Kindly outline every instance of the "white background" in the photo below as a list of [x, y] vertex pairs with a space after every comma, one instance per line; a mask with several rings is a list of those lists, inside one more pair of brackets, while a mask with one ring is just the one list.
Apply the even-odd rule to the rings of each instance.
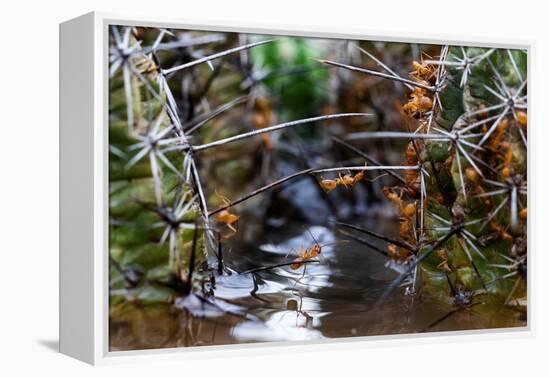
[[[309, 3], [297, 0], [235, 1], [194, 0], [190, 1], [140, 0], [113, 1], [87, 0], [66, 2], [13, 0], [2, 2], [0, 13], [0, 154], [0, 293], [0, 370], [4, 376], [56, 374], [80, 376], [95, 375], [117, 376], [166, 375], [252, 375], [369, 375], [477, 375], [488, 372], [493, 376], [548, 374], [549, 327], [548, 322], [550, 252], [546, 247], [548, 204], [549, 177], [548, 156], [550, 149], [548, 110], [550, 106], [548, 73], [550, 69], [549, 12], [542, 9], [543, 1], [453, 1], [449, 3], [421, 0], [399, 1], [330, 1], [323, 7], [320, 0]], [[120, 13], [177, 17], [211, 24], [218, 20], [290, 25], [295, 29], [302, 25], [317, 26], [328, 31], [338, 31], [338, 27], [361, 29], [374, 35], [378, 31], [405, 33], [464, 39], [489, 38], [516, 38], [536, 40], [535, 63], [530, 89], [530, 138], [532, 150], [531, 199], [530, 213], [532, 226], [531, 251], [536, 253], [536, 288], [536, 333], [535, 337], [494, 340], [455, 340], [442, 343], [435, 339], [402, 341], [397, 345], [383, 344], [337, 348], [321, 347], [313, 352], [307, 346], [284, 353], [273, 349], [247, 357], [241, 356], [94, 368], [56, 353], [58, 335], [58, 23], [92, 10], [114, 11]]]

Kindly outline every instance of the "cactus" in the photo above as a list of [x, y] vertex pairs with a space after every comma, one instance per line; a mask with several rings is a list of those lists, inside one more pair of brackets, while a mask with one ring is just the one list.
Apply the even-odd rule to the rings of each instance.
[[[243, 200], [226, 201], [225, 206], [210, 210], [194, 155], [201, 151], [258, 135], [266, 135], [273, 131], [334, 118], [365, 115], [361, 114], [334, 114], [296, 120], [269, 127], [264, 125], [258, 129], [200, 145], [191, 145], [190, 140], [205, 123], [244, 101], [242, 97], [228, 102], [202, 116], [193, 116], [186, 122], [182, 121], [182, 112], [168, 78], [178, 72], [205, 63], [212, 65], [212, 60], [271, 42], [266, 40], [228, 49], [167, 69], [161, 68], [158, 56], [166, 46], [162, 46], [162, 40], [169, 32], [161, 29], [154, 41], [147, 41], [147, 29], [121, 28], [114, 26], [111, 30], [112, 45], [110, 53], [109, 164], [110, 193], [109, 202], [110, 288], [112, 310], [128, 299], [143, 302], [173, 301], [176, 296], [189, 294], [203, 284], [208, 274], [193, 280], [193, 273], [201, 263], [206, 262], [208, 273], [215, 262], [218, 273], [224, 272], [220, 241], [221, 231], [216, 222], [223, 223], [236, 232], [232, 224], [240, 217], [230, 213], [229, 208]], [[307, 174], [309, 170], [279, 180], [254, 191], [255, 195], [300, 175]], [[170, 49], [193, 46], [193, 40], [184, 39], [170, 44]], [[197, 45], [221, 40], [215, 35], [195, 38]], [[154, 42], [149, 48], [140, 46], [144, 42]]]
[[402, 82], [410, 88], [410, 97], [402, 109], [417, 125], [415, 132], [393, 133], [361, 133], [347, 137], [355, 140], [377, 137], [396, 137], [410, 140], [403, 156], [405, 164], [418, 169], [405, 172], [403, 185], [383, 188], [387, 199], [396, 205], [401, 216], [399, 235], [410, 247], [406, 248], [390, 242], [387, 255], [408, 266], [406, 271], [391, 284], [380, 302], [407, 278], [408, 293], [413, 293], [419, 286], [430, 295], [441, 298], [451, 297], [457, 305], [470, 305], [475, 295], [490, 295], [509, 305], [526, 307], [527, 245], [527, 117], [526, 52], [520, 51], [454, 47], [442, 47], [439, 60], [414, 61], [410, 78], [376, 72], [329, 61], [325, 63]]
[[[183, 182], [177, 166], [182, 164], [182, 158], [173, 152], [166, 153], [161, 149], [164, 137], [172, 132], [171, 113], [166, 106], [171, 94], [162, 89], [162, 83], [150, 55], [142, 53], [130, 28], [126, 28], [123, 35], [119, 35], [119, 29], [115, 27], [111, 30], [114, 41], [112, 48], [109, 111], [109, 219], [111, 309], [116, 308], [116, 303], [131, 296], [143, 302], [171, 301], [172, 294], [167, 282], [170, 276], [183, 274], [183, 270], [189, 267], [185, 261], [189, 260], [194, 224], [199, 214], [197, 201], [188, 182]], [[158, 279], [160, 284], [144, 284]]]
[[[421, 264], [422, 280], [428, 289], [439, 291], [438, 282], [450, 279], [450, 289], [480, 292], [500, 297], [506, 304], [524, 306], [526, 302], [527, 234], [527, 121], [526, 54], [520, 51], [452, 47], [438, 62], [428, 62], [419, 69], [434, 70], [429, 65], [448, 68], [446, 72], [429, 83], [442, 89], [435, 92], [433, 115], [422, 114], [418, 120], [423, 133], [437, 131], [450, 137], [452, 141], [426, 140], [419, 148], [419, 154], [425, 156], [419, 159], [429, 177], [424, 177], [426, 194], [424, 227], [426, 239], [438, 239], [451, 232], [455, 233], [440, 249], [434, 250], [429, 246], [421, 246], [418, 255], [426, 261]], [[451, 188], [444, 195], [440, 187]]]

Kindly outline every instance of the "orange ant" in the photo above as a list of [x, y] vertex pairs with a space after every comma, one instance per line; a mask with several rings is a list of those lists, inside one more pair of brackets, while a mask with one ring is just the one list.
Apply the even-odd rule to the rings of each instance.
[[479, 184], [480, 179], [479, 175], [476, 170], [471, 167], [467, 167], [464, 172], [467, 179], [473, 183], [475, 184]]
[[417, 81], [429, 81], [433, 79], [436, 71], [434, 65], [430, 65], [423, 62], [413, 61], [412, 64], [414, 70], [408, 74]]
[[512, 170], [513, 150], [510, 142], [505, 141], [501, 143], [501, 148], [503, 152], [503, 167], [500, 172], [502, 177], [507, 178], [511, 176]]
[[[416, 197], [420, 191], [421, 184], [419, 171], [415, 169], [405, 170], [403, 174], [405, 181], [405, 191], [411, 196]], [[405, 164], [409, 166], [418, 166], [418, 161], [416, 145], [411, 141], [407, 146], [405, 154]]]
[[[258, 97], [254, 102], [254, 109], [253, 113], [251, 117], [251, 122], [254, 128], [259, 129], [267, 127], [272, 123], [273, 116], [270, 104], [268, 100], [264, 98]], [[267, 150], [273, 150], [273, 142], [269, 133], [261, 133], [262, 140]]]
[[[298, 252], [298, 256], [295, 260], [290, 266], [291, 270], [298, 270], [303, 265], [304, 268], [302, 276], [297, 280], [295, 286], [305, 275], [306, 271], [307, 263], [303, 263], [313, 259], [320, 255], [323, 247], [338, 243], [336, 242], [322, 245], [318, 243], [318, 242], [308, 228], [307, 230], [314, 242], [312, 246], [306, 249], [302, 249]], [[338, 242], [348, 242], [344, 240]]]
[[355, 184], [364, 179], [365, 175], [365, 172], [363, 171], [361, 171], [357, 173], [353, 176], [353, 184]]
[[365, 175], [365, 171], [360, 171], [354, 175], [349, 174], [343, 175], [345, 176], [340, 176], [339, 181], [339, 183], [347, 187], [349, 186], [353, 186], [360, 181], [364, 179]]
[[449, 261], [447, 252], [443, 249], [440, 249], [436, 251], [436, 255], [443, 261], [437, 265], [437, 268], [443, 271], [448, 272], [452, 272], [452, 270], [449, 265]]
[[350, 174], [346, 174], [343, 176], [340, 174], [338, 178], [334, 179], [321, 179], [318, 184], [327, 192], [334, 190], [338, 185], [342, 185], [346, 187], [346, 188], [354, 186], [355, 184], [364, 179], [365, 175], [365, 171], [360, 171], [354, 175]]
[[399, 261], [403, 261], [407, 259], [411, 254], [411, 251], [393, 244], [389, 244], [387, 247], [387, 253], [390, 258]]
[[343, 185], [347, 188], [354, 185], [355, 181], [354, 177], [350, 174], [345, 174], [344, 176], [340, 175], [339, 176], [338, 180], [339, 184]]
[[315, 240], [315, 244], [313, 244], [310, 248], [303, 250], [299, 251], [299, 256], [296, 262], [296, 263], [291, 264], [290, 267], [292, 270], [296, 270], [300, 268], [302, 266], [303, 262], [310, 260], [316, 257], [321, 253], [322, 247], [323, 246], [319, 245]]
[[329, 192], [335, 189], [339, 183], [339, 179], [322, 179], [319, 183], [321, 187], [322, 188], [327, 192]]
[[509, 125], [509, 119], [507, 118], [503, 118], [500, 122], [492, 136], [491, 141], [488, 146], [490, 150], [494, 151], [498, 150], [501, 144], [502, 140]]
[[[411, 117], [420, 117], [426, 112], [431, 110], [433, 105], [433, 101], [431, 97], [424, 88], [415, 87], [410, 95], [409, 101], [403, 106], [403, 110]], [[408, 74], [409, 76], [419, 83], [429, 85], [431, 80], [434, 78], [435, 71], [435, 67], [424, 63], [420, 63], [417, 61], [413, 61], [412, 64], [414, 70]]]
[[427, 76], [431, 74], [432, 74], [432, 70], [425, 64], [420, 63], [416, 61], [413, 61], [412, 64], [414, 71], [410, 72], [410, 76], [417, 78], [423, 79]]
[[403, 109], [409, 116], [413, 117], [417, 116], [421, 116], [432, 108], [433, 102], [431, 98], [425, 94], [427, 94], [425, 89], [417, 87], [415, 87], [410, 95], [409, 101], [404, 105], [403, 104]]
[[527, 128], [527, 113], [523, 111], [517, 111], [516, 113], [516, 117], [518, 122], [522, 127]]
[[[298, 257], [295, 262], [290, 265], [291, 270], [296, 270], [300, 268], [304, 262], [312, 259], [316, 257], [321, 254], [322, 248], [328, 245], [320, 245], [309, 229], [307, 230], [314, 242], [314, 244], [310, 248], [306, 249], [301, 249], [298, 253]], [[305, 271], [305, 264], [304, 266], [304, 273]]]
[[401, 214], [407, 218], [411, 218], [416, 212], [416, 206], [412, 203], [404, 204], [402, 197], [403, 192], [399, 195], [390, 188], [384, 186], [383, 192], [387, 199], [398, 206]]
[[482, 196], [486, 193], [484, 189], [480, 183], [480, 178], [479, 174], [476, 170], [471, 167], [467, 167], [464, 172], [467, 180], [473, 184], [472, 191], [478, 196], [482, 199], [483, 203], [487, 208], [491, 208], [492, 204], [491, 200], [486, 196], [483, 200]]
[[497, 233], [500, 237], [501, 238], [506, 241], [511, 241], [513, 240], [513, 236], [509, 233], [505, 227], [494, 221], [493, 220], [490, 224], [491, 229]]
[[[383, 187], [383, 192], [387, 199], [398, 207], [401, 217], [399, 218], [400, 224], [400, 237], [405, 241], [414, 244], [415, 240], [412, 234], [413, 217], [416, 213], [416, 205], [412, 203], [405, 204], [402, 198], [403, 191], [402, 190], [400, 196], [391, 189], [387, 187]], [[400, 250], [396, 245], [390, 244], [388, 247], [388, 253], [392, 258], [401, 259], [411, 254], [409, 250]]]
[[[237, 229], [232, 225], [237, 223], [240, 217], [237, 215], [230, 212], [229, 207], [221, 211], [215, 216], [216, 221], [223, 223], [234, 233], [237, 233]], [[216, 192], [217, 195], [221, 198], [225, 205], [230, 206], [230, 202], [227, 198]]]
[[528, 216], [527, 208], [523, 208], [519, 213], [519, 216], [522, 220], [526, 220]]

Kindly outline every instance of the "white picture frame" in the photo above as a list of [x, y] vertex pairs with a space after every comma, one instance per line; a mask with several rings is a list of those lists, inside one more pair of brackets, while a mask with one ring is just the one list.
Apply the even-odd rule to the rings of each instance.
[[[60, 352], [91, 364], [104, 364], [149, 359], [180, 359], [184, 357], [205, 358], [215, 356], [264, 353], [274, 349], [278, 352], [290, 352], [297, 347], [311, 346], [344, 349], [358, 343], [366, 347], [377, 347], [382, 341], [387, 344], [463, 341], [484, 338], [489, 339], [534, 336], [535, 328], [534, 269], [529, 268], [528, 287], [528, 326], [524, 328], [488, 330], [470, 330], [466, 332], [374, 336], [317, 341], [286, 342], [134, 351], [108, 352], [108, 283], [107, 279], [108, 257], [108, 144], [107, 136], [108, 62], [108, 25], [132, 25], [186, 29], [316, 37], [427, 43], [443, 43], [502, 48], [519, 48], [528, 50], [528, 86], [532, 82], [534, 42], [506, 38], [498, 41], [481, 38], [464, 41], [459, 37], [443, 40], [435, 35], [405, 35], [382, 31], [306, 28], [284, 25], [259, 25], [252, 22], [242, 25], [228, 23], [211, 25], [183, 19], [151, 18], [92, 12], [60, 24]], [[529, 266], [535, 262], [536, 255], [529, 242], [528, 246]], [[537, 128], [531, 121], [529, 142], [533, 137]], [[531, 162], [533, 154], [533, 143], [529, 143], [528, 154]], [[530, 240], [533, 227], [528, 225]]]

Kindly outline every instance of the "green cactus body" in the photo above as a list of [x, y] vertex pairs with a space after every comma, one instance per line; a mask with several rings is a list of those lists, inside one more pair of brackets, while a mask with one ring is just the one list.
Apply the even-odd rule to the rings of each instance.
[[[526, 54], [522, 51], [494, 50], [452, 47], [446, 57], [446, 75], [440, 80], [441, 88], [434, 100], [434, 118], [431, 122], [425, 114], [418, 121], [423, 127], [422, 132], [429, 133], [436, 129], [460, 137], [465, 143], [449, 140], [427, 140], [421, 144], [433, 163], [424, 162], [422, 166], [429, 175], [426, 179], [426, 213], [424, 225], [426, 240], [438, 240], [455, 227], [463, 227], [438, 250], [433, 250], [430, 244], [420, 245], [418, 256], [429, 253], [420, 265], [422, 288], [433, 295], [452, 294], [451, 290], [459, 288], [480, 294], [495, 296], [495, 300], [512, 305], [526, 305], [526, 213], [527, 209], [526, 186], [527, 179], [526, 116]], [[459, 65], [466, 56], [470, 65]]]
[[[109, 193], [109, 234], [110, 254], [111, 310], [117, 310], [117, 303], [125, 300], [131, 291], [133, 299], [143, 303], [168, 302], [173, 298], [174, 290], [162, 285], [171, 273], [183, 276], [188, 267], [189, 252], [194, 231], [189, 228], [200, 214], [197, 205], [193, 204], [177, 219], [182, 225], [169, 228], [169, 219], [178, 205], [186, 205], [191, 199], [191, 186], [178, 184], [181, 178], [162, 160], [167, 159], [172, 166], [182, 166], [182, 156], [172, 152], [168, 156], [157, 154], [153, 157], [155, 145], [151, 143], [149, 149], [144, 151], [148, 144], [147, 138], [170, 127], [170, 117], [163, 106], [166, 96], [154, 97], [148, 91], [147, 86], [159, 92], [153, 63], [150, 56], [137, 53], [128, 57], [129, 64], [116, 71], [110, 81], [109, 114], [109, 178], [110, 182]], [[124, 69], [130, 69], [130, 63], [133, 70], [131, 75], [125, 78]], [[145, 279], [149, 281], [159, 280], [159, 284], [142, 284]], [[203, 254], [197, 256], [196, 263], [202, 262]], [[131, 99], [131, 108], [127, 106], [127, 98]]]

